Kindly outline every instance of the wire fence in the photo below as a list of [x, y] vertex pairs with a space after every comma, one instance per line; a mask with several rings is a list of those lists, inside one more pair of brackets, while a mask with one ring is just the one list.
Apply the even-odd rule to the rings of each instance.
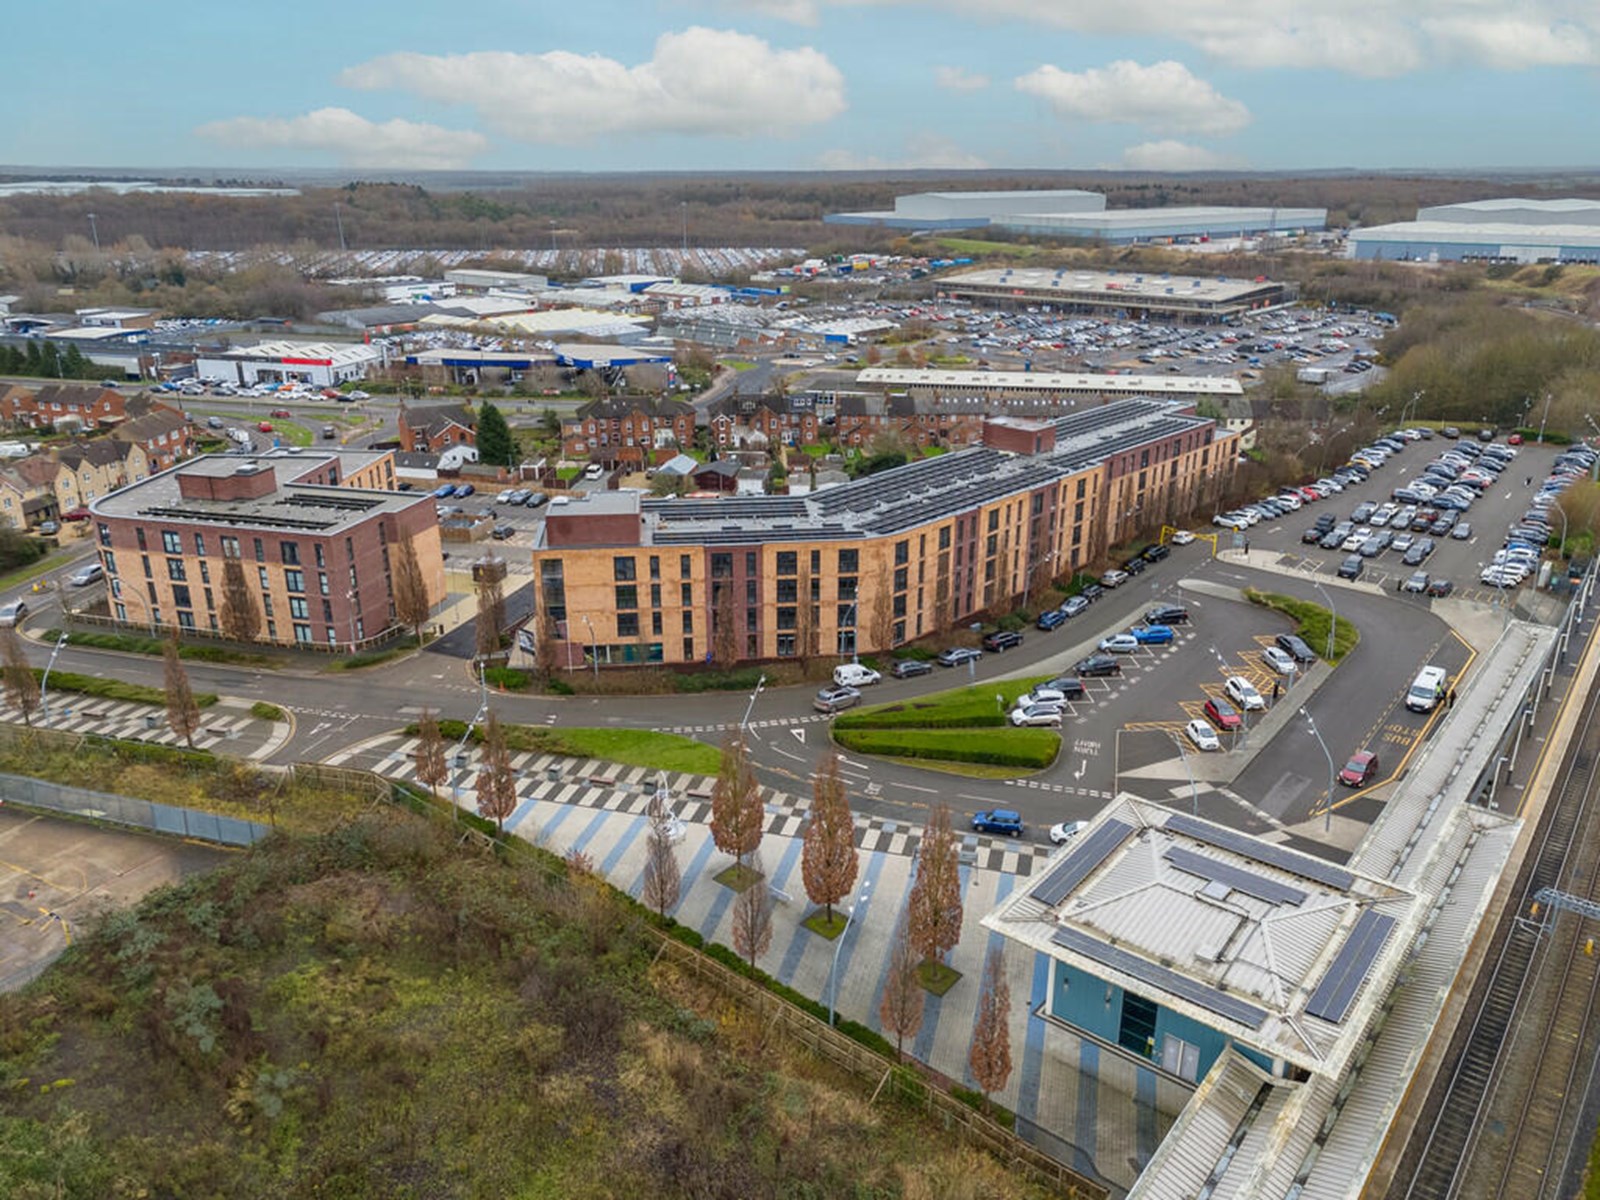
[[248, 846], [267, 837], [272, 828], [259, 823], [198, 810], [80, 788], [29, 777], [0, 773], [0, 801], [149, 831], [232, 846]]

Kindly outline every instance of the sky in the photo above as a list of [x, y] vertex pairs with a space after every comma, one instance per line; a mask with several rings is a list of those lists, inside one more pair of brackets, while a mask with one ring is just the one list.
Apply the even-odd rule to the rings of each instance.
[[973, 168], [1194, 170], [1221, 169], [1592, 167], [1600, 163], [1593, 115], [1600, 92], [1600, 4], [1593, 0], [834, 0], [479, 0], [459, 5], [398, 0], [279, 0], [273, 2], [50, 0], [7, 14], [8, 72], [9, 94], [27, 101], [0, 130], [0, 163], [61, 166], [536, 170], [567, 171]]

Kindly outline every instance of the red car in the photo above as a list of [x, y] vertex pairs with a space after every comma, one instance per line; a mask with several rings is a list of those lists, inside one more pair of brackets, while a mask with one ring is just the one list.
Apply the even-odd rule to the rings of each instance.
[[1351, 787], [1362, 787], [1376, 775], [1378, 768], [1378, 759], [1376, 753], [1369, 751], [1362, 751], [1354, 754], [1337, 776], [1341, 784]]
[[259, 423], [257, 427], [260, 432], [267, 433], [273, 432], [273, 427], [271, 423], [267, 421], [263, 421]]
[[1203, 709], [1206, 718], [1221, 731], [1229, 732], [1242, 728], [1242, 717], [1227, 701], [1212, 697], [1207, 699]]
[[1513, 433], [1507, 437], [1507, 444], [1513, 446], [1519, 446], [1523, 444], [1523, 438], [1521, 434]]
[[274, 418], [287, 419], [292, 417], [290, 410], [280, 408], [271, 410], [269, 415]]

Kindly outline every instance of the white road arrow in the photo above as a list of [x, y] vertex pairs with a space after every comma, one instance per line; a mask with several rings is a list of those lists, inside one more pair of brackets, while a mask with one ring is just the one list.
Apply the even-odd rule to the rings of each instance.
[[790, 731], [793, 735], [801, 744], [805, 744], [805, 730], [801, 727], [793, 727]]
[[1080, 766], [1074, 775], [1075, 780], [1081, 781], [1087, 771], [1087, 758], [1080, 763]]

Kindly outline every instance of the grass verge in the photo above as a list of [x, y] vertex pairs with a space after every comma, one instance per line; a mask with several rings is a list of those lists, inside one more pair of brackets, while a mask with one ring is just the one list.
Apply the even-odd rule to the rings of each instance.
[[[1043, 675], [1023, 680], [1007, 680], [984, 686], [973, 685], [912, 700], [864, 707], [843, 713], [834, 722], [835, 730], [969, 728], [1005, 726], [1009, 712], [1016, 699], [1048, 676]], [[1003, 697], [1004, 704], [997, 702], [996, 695]]]
[[962, 973], [947, 964], [927, 959], [916, 968], [917, 981], [925, 990], [934, 995], [942, 997], [962, 978]]
[[[1249, 602], [1279, 611], [1297, 622], [1296, 633], [1318, 654], [1326, 657], [1331, 613], [1326, 607], [1307, 601], [1275, 593], [1262, 592], [1248, 587], [1243, 593]], [[1337, 619], [1337, 629], [1334, 635], [1334, 653], [1328, 664], [1335, 665], [1360, 642], [1360, 630], [1343, 617]]]
[[[141, 635], [71, 631], [67, 636], [67, 645], [111, 650], [155, 656], [162, 655], [166, 643], [164, 639]], [[180, 644], [179, 655], [184, 660], [265, 667], [275, 667], [279, 662], [270, 656], [209, 645]], [[56, 628], [45, 631], [44, 639], [52, 643], [59, 638], [62, 631]]]
[[[69, 692], [116, 701], [126, 701], [158, 705], [167, 703], [164, 689], [115, 679], [61, 671], [51, 671], [49, 679], [50, 692]], [[212, 693], [199, 692], [192, 694], [197, 706], [205, 709], [216, 704], [218, 696]], [[33, 668], [35, 677], [43, 680], [43, 669]]]
[[1001, 729], [933, 729], [835, 730], [835, 739], [841, 746], [858, 752], [921, 760], [1041, 769], [1055, 761], [1061, 745], [1061, 735], [1051, 728], [1007, 728]]
[[250, 710], [252, 716], [262, 720], [273, 721], [280, 721], [285, 719], [285, 714], [279, 706], [263, 701], [253, 703]]
[[802, 925], [814, 933], [830, 941], [837, 939], [846, 927], [847, 919], [843, 914], [835, 912], [830, 922], [825, 910], [818, 909], [802, 921]]
[[[507, 726], [506, 733], [508, 746], [514, 750], [583, 758], [595, 758], [624, 764], [692, 774], [713, 775], [721, 768], [720, 749], [687, 737], [648, 730]], [[458, 741], [466, 732], [465, 722], [446, 720], [440, 722], [441, 735], [447, 741]], [[409, 735], [415, 736], [418, 727], [412, 722], [404, 731]], [[481, 738], [481, 728], [474, 731], [474, 740]]]
[[713, 880], [737, 893], [742, 893], [763, 882], [764, 876], [750, 867], [735, 863], [714, 875]]
[[371, 650], [336, 658], [329, 662], [326, 669], [330, 671], [342, 671], [357, 670], [382, 664], [393, 660], [415, 649], [414, 642]]
[[67, 564], [58, 560], [55, 554], [45, 554], [34, 562], [0, 576], [0, 591], [8, 590], [15, 586], [35, 579]]

